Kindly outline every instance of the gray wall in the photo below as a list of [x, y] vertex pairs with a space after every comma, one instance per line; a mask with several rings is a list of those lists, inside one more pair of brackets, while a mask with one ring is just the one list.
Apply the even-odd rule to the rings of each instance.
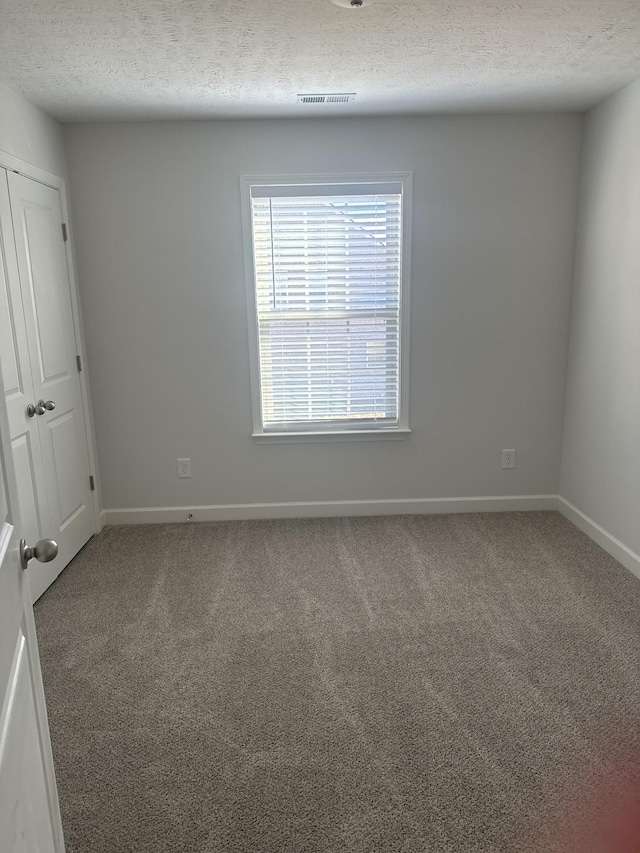
[[[582, 117], [575, 115], [539, 115], [336, 120], [77, 124], [65, 128], [72, 208], [91, 374], [105, 508], [294, 501], [379, 499], [558, 493]], [[410, 436], [407, 441], [257, 446], [251, 438], [250, 390], [239, 187], [239, 174], [414, 170], [410, 393]], [[500, 470], [500, 449], [516, 447], [519, 467], [512, 471]], [[177, 480], [175, 459], [192, 457], [193, 479]]]
[[561, 495], [636, 553], [640, 553], [640, 82], [605, 101], [587, 116], [580, 220], [568, 374]]
[[60, 177], [65, 177], [66, 168], [63, 143], [62, 128], [57, 122], [12, 89], [0, 81], [0, 149], [29, 163]]

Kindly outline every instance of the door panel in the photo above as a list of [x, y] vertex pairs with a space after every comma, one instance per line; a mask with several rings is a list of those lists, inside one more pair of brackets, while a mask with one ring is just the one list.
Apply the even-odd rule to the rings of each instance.
[[[1, 230], [0, 233], [0, 360], [2, 364], [3, 377], [6, 394], [8, 400], [23, 393], [22, 385], [17, 356], [18, 346], [15, 319], [9, 292], [9, 282], [5, 259], [6, 251], [3, 244]], [[26, 350], [26, 338], [24, 338], [25, 348]]]
[[[10, 188], [12, 203], [16, 199], [21, 221], [16, 223], [16, 233], [21, 236], [23, 242], [18, 241], [18, 251], [25, 275], [22, 279], [23, 287], [28, 282], [35, 334], [39, 387], [51, 389], [58, 381], [68, 379], [69, 351], [67, 335], [71, 320], [70, 301], [64, 254], [58, 251], [61, 240], [61, 218], [48, 199], [39, 203], [31, 200], [28, 194], [42, 196], [58, 195], [57, 191], [37, 184], [34, 191], [33, 182], [19, 176], [10, 175], [10, 186], [17, 184], [23, 191], [14, 193]], [[61, 270], [59, 254], [63, 254], [64, 266]], [[71, 348], [75, 357], [75, 343]], [[28, 181], [25, 194], [24, 181]], [[19, 181], [11, 181], [16, 176]]]
[[[20, 429], [26, 419], [26, 406], [33, 401], [33, 384], [31, 378], [31, 370], [17, 261], [13, 236], [13, 228], [8, 191], [7, 172], [0, 168], [0, 329], [2, 333], [0, 337], [0, 355], [5, 392], [5, 397], [8, 406], [11, 430]], [[35, 422], [32, 426], [37, 429]]]
[[[6, 170], [0, 168], [0, 330], [0, 352], [11, 443], [15, 456], [14, 462], [18, 473], [18, 490], [24, 521], [24, 534], [31, 542], [49, 536], [52, 525], [49, 519], [47, 491], [44, 473], [37, 417], [28, 418], [27, 406], [37, 400], [32, 379], [32, 369], [27, 340], [27, 334], [13, 230]], [[59, 556], [44, 570], [44, 574], [55, 576], [63, 567]]]
[[61, 414], [55, 413], [45, 425], [49, 433], [53, 459], [56, 470], [57, 496], [56, 517], [60, 519], [61, 530], [67, 526], [72, 518], [85, 508], [83, 500], [86, 494], [84, 483], [80, 483], [76, 473], [82, 462], [79, 456], [78, 449], [83, 439], [82, 430], [78, 428], [75, 412], [72, 410]]
[[[20, 585], [0, 568], [0, 613], [4, 616], [0, 620], [0, 684], [3, 688], [12, 682], [10, 677], [13, 667], [14, 655], [18, 634], [19, 619], [14, 618], [14, 614], [20, 614], [21, 606]], [[18, 540], [12, 526], [5, 521], [9, 513], [9, 509], [6, 492], [3, 491], [0, 483], [0, 505], [4, 504], [3, 513], [0, 519], [0, 561], [14, 560], [17, 567], [17, 548]], [[0, 691], [0, 701], [4, 700], [6, 706], [7, 697]], [[11, 547], [15, 548], [16, 554], [10, 554]], [[5, 619], [5, 613], [11, 614]], [[3, 709], [0, 713], [5, 714]]]
[[42, 532], [47, 530], [47, 521], [41, 518], [39, 504], [37, 496], [36, 468], [33, 457], [32, 439], [28, 432], [19, 436], [12, 441], [13, 459], [16, 472], [18, 495], [21, 513], [23, 536], [28, 541], [36, 541], [44, 536]]
[[64, 845], [47, 722], [46, 713], [27, 575], [21, 568], [19, 556], [19, 540], [23, 531], [19, 515], [19, 505], [2, 381], [0, 375], [0, 850], [5, 853], [63, 853]]
[[0, 784], [2, 788], [0, 795], [0, 849], [14, 853], [48, 853], [55, 850], [56, 840], [49, 814], [45, 767], [43, 763], [39, 739], [37, 716], [24, 634], [21, 630], [10, 676], [12, 690], [7, 700], [0, 725], [5, 745], [0, 758]]
[[40, 595], [95, 532], [95, 520], [89, 480], [88, 451], [80, 382], [76, 364], [77, 349], [74, 330], [69, 277], [62, 233], [61, 199], [59, 191], [15, 173], [8, 173], [10, 203], [14, 226], [17, 262], [22, 291], [22, 301], [32, 376], [34, 401], [41, 399], [55, 402], [55, 409], [29, 419], [37, 422], [42, 465], [41, 479], [45, 489], [47, 513], [47, 535], [56, 539], [59, 546], [59, 555], [52, 563], [39, 565], [30, 574], [30, 582], [34, 601]]

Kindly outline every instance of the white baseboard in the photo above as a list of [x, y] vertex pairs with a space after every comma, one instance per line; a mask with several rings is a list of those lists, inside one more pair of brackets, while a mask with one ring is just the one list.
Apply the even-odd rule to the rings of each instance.
[[271, 503], [206, 506], [119, 508], [104, 510], [104, 523], [113, 525], [199, 521], [212, 521], [295, 518], [365, 516], [418, 514], [557, 510], [557, 497], [553, 495], [529, 495], [525, 496], [511, 496], [344, 501]]
[[554, 495], [526, 495], [522, 496], [503, 496], [345, 501], [303, 502], [197, 506], [125, 508], [106, 509], [101, 512], [100, 521], [104, 525], [150, 524], [195, 521], [216, 521], [293, 518], [375, 516], [382, 515], [468, 513], [557, 510], [631, 572], [640, 578], [640, 556], [564, 498]]
[[586, 515], [580, 510], [564, 498], [558, 496], [558, 511], [632, 573], [640, 578], [640, 556], [634, 552], [623, 543]]

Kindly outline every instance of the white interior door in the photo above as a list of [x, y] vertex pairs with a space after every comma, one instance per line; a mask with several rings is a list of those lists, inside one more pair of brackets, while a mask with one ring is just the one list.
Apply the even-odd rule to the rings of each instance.
[[38, 430], [38, 419], [27, 417], [27, 406], [37, 400], [33, 387], [25, 321], [14, 240], [6, 170], [0, 171], [0, 356], [9, 424], [9, 433], [17, 482], [23, 536], [31, 543], [45, 537], [51, 528]]
[[0, 392], [0, 850], [4, 853], [63, 853], [64, 845], [47, 722], [46, 712], [30, 597], [26, 576], [20, 565], [19, 543], [22, 533], [19, 516], [19, 505], [5, 403]]
[[[59, 555], [52, 563], [39, 565], [29, 572], [32, 600], [36, 600], [94, 533], [96, 529], [91, 495], [88, 449], [81, 390], [76, 358], [78, 352], [74, 329], [69, 277], [62, 228], [61, 198], [58, 190], [13, 172], [7, 172], [8, 188], [31, 376], [33, 404], [41, 400], [56, 406], [30, 418], [23, 408], [21, 424], [12, 437], [14, 445], [21, 430], [31, 431], [28, 421], [35, 421], [39, 436], [40, 460], [31, 455], [30, 464], [21, 463], [17, 453], [15, 462], [23, 467], [18, 473], [22, 491], [26, 491], [25, 505], [37, 504], [40, 524], [37, 536], [50, 536], [59, 543]], [[32, 502], [30, 491], [37, 495]], [[46, 512], [43, 504], [46, 495]]]

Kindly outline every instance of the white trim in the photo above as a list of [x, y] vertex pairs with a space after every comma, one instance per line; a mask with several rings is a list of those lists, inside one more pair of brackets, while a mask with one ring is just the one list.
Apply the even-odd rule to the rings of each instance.
[[64, 186], [64, 179], [29, 163], [1, 149], [0, 150], [0, 167], [4, 168], [59, 190]]
[[[398, 183], [402, 188], [402, 208], [401, 217], [402, 247], [400, 297], [401, 301], [399, 335], [399, 404], [397, 438], [404, 439], [409, 431], [409, 342], [411, 271], [411, 245], [413, 202], [413, 171], [399, 171], [393, 172], [317, 174], [277, 175], [245, 175], [240, 177], [242, 227], [244, 256], [250, 372], [251, 404], [253, 425], [252, 436], [259, 443], [308, 441], [312, 439], [298, 437], [298, 433], [280, 433], [277, 439], [271, 434], [264, 432], [262, 422], [259, 365], [258, 323], [256, 303], [253, 240], [253, 222], [251, 210], [251, 186], [321, 185]], [[376, 429], [371, 429], [354, 435], [350, 440], [361, 440], [388, 436], [374, 436]], [[344, 440], [339, 429], [337, 433], [325, 432], [329, 439], [337, 434], [337, 440]]]
[[254, 269], [253, 231], [250, 194], [251, 180], [248, 176], [241, 176], [240, 181], [241, 209], [245, 280], [246, 311], [248, 336], [252, 424], [252, 435], [263, 432], [260, 410], [260, 392], [259, 359], [255, 278]]
[[401, 215], [402, 239], [401, 284], [401, 306], [399, 336], [400, 373], [399, 382], [399, 429], [409, 429], [409, 360], [410, 342], [409, 338], [410, 320], [410, 306], [412, 286], [411, 270], [413, 221], [413, 171], [407, 172], [398, 173], [402, 182], [402, 211]]
[[101, 518], [101, 489], [95, 441], [95, 432], [88, 377], [88, 364], [80, 306], [80, 299], [73, 247], [72, 228], [65, 184], [62, 180], [60, 188], [60, 196], [63, 216], [67, 225], [67, 239], [65, 246], [68, 273], [69, 277], [75, 339], [77, 351], [81, 358], [82, 368], [79, 374], [89, 465], [90, 469], [89, 473], [93, 476], [95, 489], [92, 493], [92, 498], [95, 532], [99, 533], [102, 529]]
[[396, 428], [392, 429], [348, 430], [329, 432], [287, 432], [257, 433], [252, 436], [256, 443], [260, 444], [279, 443], [300, 443], [346, 441], [353, 441], [364, 440], [368, 441], [389, 440], [405, 440], [411, 433], [410, 429]]
[[26, 646], [36, 713], [37, 724], [40, 737], [40, 751], [45, 774], [48, 800], [55, 845], [53, 853], [65, 853], [65, 847], [57, 784], [55, 773], [45, 697], [44, 693], [40, 659], [38, 650], [36, 633], [31, 601], [29, 586], [27, 582], [23, 587], [23, 604], [24, 618], [22, 623], [23, 635], [27, 640]]
[[88, 385], [87, 360], [81, 314], [78, 281], [72, 244], [71, 223], [65, 182], [63, 178], [43, 170], [0, 149], [0, 168], [4, 168], [51, 187], [59, 191], [62, 216], [67, 226], [67, 239], [65, 250], [70, 286], [70, 293], [74, 333], [77, 352], [81, 356], [83, 369], [79, 374], [90, 471], [93, 475], [96, 488], [92, 495], [92, 509], [96, 534], [102, 529], [101, 518], [101, 500], [100, 483], [95, 446], [95, 431], [90, 400], [90, 394]]
[[[170, 507], [120, 508], [104, 509], [104, 522], [111, 525], [169, 523], [188, 521], [215, 521], [294, 518], [372, 516], [387, 515], [530, 511], [541, 510], [557, 510], [557, 499], [556, 495], [528, 495], [524, 496], [502, 496], [446, 498], [329, 501]], [[188, 519], [190, 513], [194, 518]]]
[[632, 573], [640, 579], [640, 556], [611, 534], [600, 525], [564, 498], [559, 495], [558, 500], [558, 511], [566, 518], [583, 532]]

